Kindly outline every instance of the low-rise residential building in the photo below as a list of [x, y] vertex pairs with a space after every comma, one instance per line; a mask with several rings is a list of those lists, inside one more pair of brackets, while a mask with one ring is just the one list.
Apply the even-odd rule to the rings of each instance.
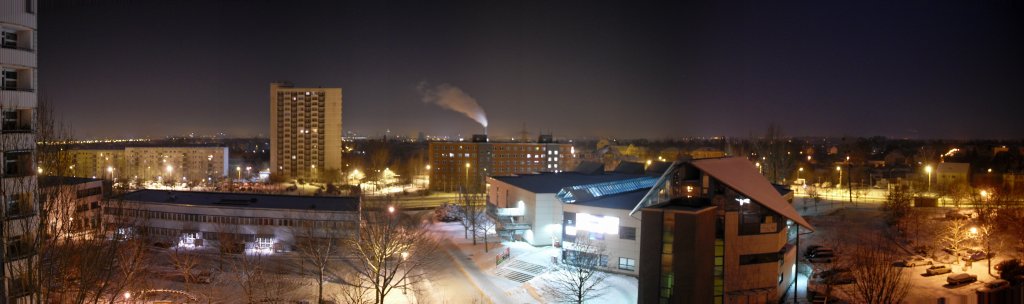
[[131, 237], [139, 235], [150, 238], [153, 242], [188, 247], [217, 246], [265, 252], [288, 251], [294, 247], [298, 239], [311, 238], [340, 237], [357, 232], [359, 220], [360, 202], [358, 197], [304, 196], [149, 190], [140, 190], [126, 194], [104, 206], [104, 212], [114, 237]]
[[46, 221], [46, 230], [49, 237], [92, 237], [102, 226], [101, 204], [106, 192], [103, 180], [98, 179], [55, 176], [38, 176], [40, 199], [46, 217], [42, 219]]
[[935, 181], [937, 184], [944, 185], [960, 183], [966, 183], [970, 182], [969, 176], [970, 176], [970, 163], [960, 163], [945, 162], [937, 164], [935, 172]]

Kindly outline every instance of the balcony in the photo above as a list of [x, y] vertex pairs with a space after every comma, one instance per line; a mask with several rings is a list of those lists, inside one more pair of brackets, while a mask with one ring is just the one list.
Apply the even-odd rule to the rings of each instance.
[[35, 250], [29, 244], [19, 241], [15, 243], [7, 245], [6, 262], [15, 261], [33, 256], [35, 254]]
[[12, 204], [7, 207], [5, 215], [8, 220], [31, 217], [36, 215], [35, 209], [29, 204], [19, 203], [15, 203], [17, 204]]
[[4, 65], [21, 68], [37, 68], [37, 58], [35, 50], [27, 48], [15, 46], [16, 47], [0, 47], [0, 58], [2, 58]]

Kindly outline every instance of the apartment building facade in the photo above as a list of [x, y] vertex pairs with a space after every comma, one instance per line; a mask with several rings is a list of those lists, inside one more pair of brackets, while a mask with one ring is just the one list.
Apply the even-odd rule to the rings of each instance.
[[289, 179], [319, 180], [325, 178], [338, 178], [342, 167], [342, 88], [297, 88], [287, 83], [272, 83], [270, 87], [271, 173]]
[[437, 191], [455, 192], [464, 186], [474, 192], [483, 192], [487, 177], [544, 172], [561, 172], [570, 170], [577, 163], [574, 149], [571, 144], [554, 142], [550, 136], [542, 136], [536, 143], [504, 142], [488, 142], [485, 136], [477, 135], [472, 142], [429, 142], [430, 189]]
[[140, 146], [138, 147], [126, 147], [119, 149], [89, 149], [67, 150], [68, 158], [71, 164], [70, 172], [73, 177], [80, 177], [124, 181], [172, 181], [177, 182], [200, 181], [210, 181], [229, 176], [228, 162], [229, 152], [227, 147], [215, 146]]
[[38, 178], [41, 206], [47, 215], [46, 236], [50, 238], [66, 238], [89, 239], [95, 237], [102, 226], [101, 204], [107, 191], [103, 180], [99, 179], [56, 176], [39, 176]]
[[37, 3], [33, 0], [0, 0], [0, 120], [0, 153], [3, 159], [0, 189], [4, 203], [0, 241], [4, 243], [0, 253], [1, 272], [0, 300], [9, 303], [29, 303], [35, 290], [30, 274], [37, 262], [34, 240], [39, 236], [33, 232], [38, 225], [36, 187], [35, 150], [36, 146], [34, 122], [38, 89], [36, 32], [37, 28]]

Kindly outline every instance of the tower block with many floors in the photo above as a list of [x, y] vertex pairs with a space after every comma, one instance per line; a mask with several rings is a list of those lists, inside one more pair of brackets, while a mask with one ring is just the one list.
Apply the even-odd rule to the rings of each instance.
[[271, 119], [271, 173], [289, 179], [323, 180], [337, 177], [342, 167], [342, 88], [297, 88], [287, 83], [272, 83], [270, 87]]
[[37, 45], [36, 40], [37, 18], [37, 4], [35, 0], [0, 0], [0, 80], [0, 144], [0, 154], [3, 160], [0, 171], [0, 199], [3, 203], [0, 231], [0, 241], [3, 245], [0, 255], [0, 278], [0, 303], [31, 303], [33, 294], [36, 290], [33, 277], [33, 271], [38, 263], [35, 248], [38, 226], [35, 166], [34, 158], [36, 145], [35, 122], [38, 86], [37, 79]]

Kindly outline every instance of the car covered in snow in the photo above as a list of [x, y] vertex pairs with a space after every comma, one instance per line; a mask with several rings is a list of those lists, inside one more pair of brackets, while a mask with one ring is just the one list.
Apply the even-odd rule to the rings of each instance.
[[977, 276], [967, 273], [959, 273], [957, 274], [952, 274], [947, 277], [947, 283], [952, 286], [972, 283], [977, 281]]
[[937, 265], [929, 267], [926, 271], [926, 275], [936, 275], [949, 273], [953, 270], [951, 268], [945, 265]]
[[912, 256], [905, 259], [899, 261], [895, 264], [905, 267], [912, 267], [928, 265], [932, 265], [933, 263], [931, 260], [921, 256]]

